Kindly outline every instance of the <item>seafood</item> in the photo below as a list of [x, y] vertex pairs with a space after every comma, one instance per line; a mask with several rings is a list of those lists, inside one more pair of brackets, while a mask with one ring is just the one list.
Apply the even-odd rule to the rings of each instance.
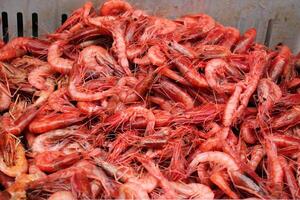
[[89, 1], [71, 13], [67, 20], [53, 32], [40, 38], [18, 37], [5, 43], [0, 38], [0, 199], [56, 200], [97, 199], [294, 199], [300, 199], [300, 123], [300, 52], [295, 56], [288, 46], [281, 44], [272, 49], [256, 42], [256, 30], [252, 27], [242, 34], [236, 27], [226, 27], [208, 15], [202, 13], [190, 14], [174, 19], [151, 15], [123, 0], [107, 0], [101, 5], [95, 6]]

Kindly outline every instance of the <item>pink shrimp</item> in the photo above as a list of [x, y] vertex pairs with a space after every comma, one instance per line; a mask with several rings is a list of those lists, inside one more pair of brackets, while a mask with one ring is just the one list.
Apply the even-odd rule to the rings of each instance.
[[86, 67], [106, 76], [110, 75], [114, 72], [119, 75], [124, 73], [122, 68], [118, 65], [114, 58], [103, 48], [99, 46], [90, 46], [85, 48], [81, 51], [81, 52], [78, 59], [78, 62], [82, 64]]
[[61, 57], [63, 53], [62, 49], [67, 43], [67, 42], [62, 40], [58, 40], [58, 41], [53, 42], [49, 48], [48, 52], [48, 56], [47, 59], [49, 63], [51, 68], [53, 71], [62, 73], [66, 74], [70, 73], [71, 70], [74, 63], [72, 60], [65, 58], [63, 58]]
[[125, 1], [123, 0], [111, 0], [102, 4], [101, 8], [100, 9], [100, 15], [106, 16], [110, 15], [114, 16], [123, 14], [123, 13], [132, 11], [133, 9], [131, 5]]
[[299, 187], [297, 183], [297, 181], [294, 175], [292, 168], [288, 163], [286, 159], [284, 157], [280, 156], [279, 159], [280, 163], [283, 168], [284, 172], [284, 176], [288, 186], [291, 194], [293, 198], [294, 199], [300, 198], [299, 197]]
[[257, 145], [255, 146], [254, 146], [251, 152], [251, 158], [249, 162], [248, 163], [254, 171], [257, 167], [263, 158], [265, 154], [265, 152], [262, 146], [261, 145]]
[[47, 54], [49, 43], [46, 41], [41, 40], [33, 38], [25, 37], [18, 37], [13, 39], [0, 49], [0, 61], [4, 61], [14, 59], [12, 58], [20, 57], [24, 55], [28, 52], [31, 52], [39, 55], [43, 55]]
[[11, 95], [10, 93], [2, 83], [0, 81], [0, 103], [1, 101], [0, 108], [0, 112], [8, 109], [11, 103]]
[[50, 200], [58, 200], [62, 199], [67, 200], [74, 200], [76, 199], [73, 195], [71, 191], [58, 191], [54, 193], [47, 199]]
[[[68, 91], [70, 96], [73, 100], [82, 101], [94, 101], [103, 99], [107, 97], [115, 95], [116, 93], [120, 91], [120, 89], [116, 87], [112, 87], [110, 86], [108, 90], [103, 91], [93, 92], [93, 93], [86, 91], [83, 91], [83, 87], [86, 90], [89, 88], [85, 88], [82, 84], [83, 81], [81, 75], [82, 74], [86, 73], [86, 68], [79, 65], [75, 65], [70, 76], [69, 84], [68, 87]], [[107, 81], [104, 85], [102, 83], [103, 87], [99, 87], [101, 86], [101, 82], [99, 82], [98, 87], [98, 89], [104, 89], [106, 85], [110, 85], [110, 82]], [[80, 88], [79, 84], [80, 85], [82, 86]]]
[[165, 191], [165, 195], [171, 198], [175, 198], [177, 195], [176, 196], [176, 191], [172, 185], [163, 175], [160, 170], [154, 163], [151, 159], [143, 157], [137, 157], [137, 158], [152, 176], [157, 179], [157, 180], [161, 186]]
[[276, 56], [272, 62], [269, 70], [269, 74], [270, 78], [274, 81], [276, 81], [282, 73], [284, 69], [285, 65], [289, 64], [289, 62], [291, 58], [291, 53], [290, 49], [286, 46], [280, 46], [279, 48], [279, 52], [277, 56]]
[[123, 69], [124, 71], [127, 75], [131, 75], [132, 74], [129, 68], [129, 64], [126, 53], [126, 46], [124, 29], [122, 27], [123, 23], [115, 21], [115, 17], [109, 16], [105, 17], [88, 18], [88, 23], [89, 23], [100, 28], [101, 29], [105, 29], [111, 32], [112, 35], [114, 40], [112, 49], [113, 49], [116, 54], [118, 58], [118, 61], [120, 65]]
[[12, 177], [16, 177], [23, 173], [26, 173], [28, 169], [28, 164], [27, 160], [25, 156], [25, 150], [21, 143], [17, 143], [16, 139], [11, 136], [11, 135], [4, 133], [2, 133], [2, 138], [0, 146], [0, 155], [1, 153], [0, 160], [0, 171], [7, 175]]
[[184, 91], [183, 89], [167, 80], [162, 80], [159, 85], [159, 86], [158, 90], [162, 92], [161, 93], [166, 95], [166, 96], [170, 98], [176, 102], [179, 102], [183, 104], [186, 108], [186, 109], [190, 109], [194, 107], [194, 101], [189, 94]]
[[190, 161], [189, 168], [189, 174], [194, 171], [196, 170], [197, 166], [199, 163], [208, 162], [213, 162], [218, 163], [225, 167], [230, 171], [235, 171], [240, 169], [236, 162], [234, 161], [232, 157], [231, 157], [227, 154], [223, 152], [215, 151], [207, 151], [209, 152], [200, 153], [196, 154], [191, 162]]
[[182, 33], [182, 40], [186, 40], [198, 38], [202, 36], [205, 36], [210, 30], [214, 28], [216, 24], [215, 20], [211, 17], [207, 15], [203, 14], [196, 14], [194, 15], [190, 15], [184, 16], [180, 18], [175, 20], [175, 22], [182, 24], [183, 26], [182, 30], [180, 30]]
[[39, 112], [41, 110], [39, 109], [34, 106], [31, 107], [27, 107], [29, 108], [25, 109], [23, 114], [21, 115], [15, 120], [6, 128], [5, 129], [6, 132], [15, 135], [20, 135], [23, 130], [32, 122]]
[[121, 112], [116, 113], [105, 120], [104, 125], [108, 127], [108, 130], [112, 130], [119, 127], [121, 125], [125, 123], [126, 121], [131, 120], [137, 116], [142, 116], [146, 118], [147, 124], [145, 131], [146, 136], [147, 135], [151, 135], [154, 131], [155, 123], [155, 117], [152, 111], [141, 106], [132, 106]]
[[223, 58], [227, 57], [231, 55], [231, 53], [230, 49], [224, 46], [216, 45], [201, 45], [194, 47], [197, 49], [195, 50], [198, 56], [199, 57], [204, 60], [206, 60], [216, 58]]
[[84, 130], [76, 126], [72, 126], [64, 129], [61, 129], [53, 130], [37, 136], [34, 140], [31, 146], [32, 152], [35, 153], [40, 153], [50, 151], [59, 151], [68, 154], [68, 153], [84, 151], [84, 150], [88, 150], [90, 146], [88, 142], [89, 141], [89, 137]]
[[227, 195], [231, 198], [235, 199], [239, 199], [239, 196], [233, 191], [232, 190], [229, 185], [228, 183], [223, 176], [222, 173], [218, 172], [214, 172], [210, 177], [210, 180], [216, 185]]
[[213, 59], [209, 61], [208, 62], [205, 68], [205, 76], [209, 86], [213, 89], [215, 90], [219, 93], [232, 93], [234, 90], [235, 84], [233, 83], [224, 83], [224, 81], [219, 81], [217, 78], [219, 73], [220, 74], [224, 74], [226, 68], [229, 68], [228, 64], [223, 60], [221, 59]]
[[214, 194], [212, 190], [209, 187], [202, 184], [196, 183], [191, 183], [187, 184], [176, 182], [171, 182], [171, 185], [174, 189], [182, 198], [195, 199], [214, 199]]
[[268, 159], [268, 177], [270, 181], [269, 183], [273, 194], [278, 197], [281, 193], [283, 189], [283, 185], [284, 171], [280, 163], [279, 157], [278, 157], [277, 153], [277, 149], [274, 143], [268, 140], [266, 140], [266, 152]]
[[235, 53], [242, 53], [246, 52], [253, 43], [255, 41], [256, 35], [256, 30], [253, 28], [249, 28], [251, 29], [248, 29], [240, 39], [236, 45], [233, 51]]
[[76, 153], [66, 154], [65, 154], [59, 151], [44, 151], [46, 152], [38, 153], [35, 157], [35, 161], [34, 159], [35, 164], [41, 171], [50, 173], [55, 172], [68, 167], [79, 161], [81, 158], [82, 160], [82, 155], [79, 154], [81, 153], [74, 152]]
[[219, 43], [219, 45], [226, 47], [229, 49], [231, 49], [239, 39], [240, 35], [240, 34], [239, 30], [233, 27], [225, 27], [225, 32], [224, 36]]
[[258, 126], [256, 120], [252, 118], [247, 118], [242, 124], [240, 128], [240, 135], [243, 140], [244, 141], [249, 144], [255, 144], [257, 140], [257, 137], [255, 133], [255, 128]]
[[200, 41], [199, 44], [204, 44], [202, 45], [211, 44], [217, 44], [224, 36], [225, 32], [225, 28], [221, 25], [216, 25], [214, 28], [209, 31], [205, 38]]
[[29, 126], [29, 130], [33, 133], [38, 134], [50, 131], [55, 129], [62, 128], [69, 126], [73, 124], [81, 121], [86, 118], [86, 116], [82, 116], [82, 113], [78, 111], [77, 111], [72, 112], [60, 113], [55, 113], [43, 115], [37, 117], [31, 122]]
[[286, 129], [299, 123], [300, 117], [300, 110], [298, 106], [295, 106], [293, 107], [287, 111], [283, 113], [279, 116], [272, 119], [271, 127], [275, 129], [282, 128], [284, 127]]

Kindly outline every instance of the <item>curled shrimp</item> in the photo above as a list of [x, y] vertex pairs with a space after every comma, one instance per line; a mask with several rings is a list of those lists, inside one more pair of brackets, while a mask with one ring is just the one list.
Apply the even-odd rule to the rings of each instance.
[[219, 81], [217, 78], [219, 73], [220, 74], [224, 74], [225, 70], [229, 67], [227, 63], [224, 60], [220, 59], [211, 59], [207, 64], [205, 68], [205, 76], [208, 83], [210, 87], [219, 93], [225, 93], [223, 92], [232, 93], [235, 87], [235, 84], [233, 83], [224, 83], [224, 81]]
[[64, 129], [59, 129], [47, 132], [36, 137], [33, 142], [31, 146], [32, 151], [38, 153], [40, 153], [50, 151], [60, 151], [64, 153], [66, 153], [79, 152], [88, 148], [89, 148], [89, 144], [88, 143], [89, 137], [84, 130], [80, 129], [76, 126], [72, 126]]
[[106, 16], [110, 15], [114, 16], [116, 15], [120, 15], [124, 13], [125, 12], [129, 12], [133, 10], [132, 6], [127, 2], [123, 0], [111, 0], [104, 3], [103, 3], [100, 9], [100, 15]]
[[35, 53], [39, 55], [43, 55], [47, 54], [48, 46], [49, 48], [49, 43], [46, 41], [41, 40], [33, 38], [25, 37], [18, 37], [13, 39], [0, 49], [0, 61], [4, 61], [14, 59], [12, 58], [20, 57], [24, 55], [28, 52], [30, 52]]
[[2, 133], [1, 148], [0, 167], [0, 171], [7, 175], [12, 177], [16, 177], [23, 173], [27, 172], [28, 167], [28, 163], [26, 158], [25, 155], [25, 150], [21, 143], [17, 143], [14, 138], [10, 135], [5, 133]]
[[78, 59], [78, 62], [83, 64], [84, 65], [88, 68], [102, 74], [105, 76], [113, 75], [111, 74], [114, 72], [119, 75], [120, 74], [124, 73], [122, 68], [118, 65], [114, 58], [103, 48], [99, 46], [90, 46], [85, 48], [81, 51], [81, 52]]
[[89, 23], [93, 25], [102, 29], [108, 30], [112, 35], [114, 40], [112, 49], [113, 49], [116, 54], [118, 58], [118, 61], [123, 70], [127, 75], [131, 75], [132, 74], [129, 68], [129, 63], [127, 58], [126, 49], [125, 35], [122, 22], [117, 22], [115, 17], [109, 16], [104, 17], [87, 18], [88, 22]]
[[238, 165], [233, 159], [232, 157], [231, 157], [227, 154], [223, 152], [215, 151], [209, 151], [207, 152], [199, 153], [195, 155], [192, 161], [190, 162], [189, 167], [189, 171], [192, 172], [195, 170], [196, 170], [197, 166], [199, 163], [208, 162], [213, 162], [218, 163], [222, 166], [226, 167], [229, 171], [236, 171], [240, 169]]
[[71, 60], [64, 58], [61, 57], [63, 53], [62, 49], [67, 43], [67, 42], [62, 40], [58, 40], [58, 41], [53, 42], [50, 47], [49, 47], [47, 60], [50, 65], [52, 70], [58, 72], [66, 74], [70, 73], [71, 70], [74, 62]]

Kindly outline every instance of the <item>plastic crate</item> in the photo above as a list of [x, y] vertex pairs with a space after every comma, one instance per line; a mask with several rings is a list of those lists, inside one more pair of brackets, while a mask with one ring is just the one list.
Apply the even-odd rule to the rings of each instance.
[[[178, 16], [190, 13], [196, 13], [203, 12], [212, 16], [224, 25], [238, 27], [243, 32], [250, 27], [255, 27], [258, 33], [257, 40], [258, 41], [272, 47], [279, 43], [286, 43], [295, 53], [300, 51], [300, 11], [299, 13], [300, 4], [300, 0], [129, 0], [133, 5], [154, 14], [174, 18]], [[1, 25], [0, 30], [0, 34], [6, 41], [17, 36], [38, 36], [55, 30], [67, 16], [73, 10], [81, 6], [86, 0], [0, 0]], [[104, 0], [92, 0], [96, 7], [101, 4]]]

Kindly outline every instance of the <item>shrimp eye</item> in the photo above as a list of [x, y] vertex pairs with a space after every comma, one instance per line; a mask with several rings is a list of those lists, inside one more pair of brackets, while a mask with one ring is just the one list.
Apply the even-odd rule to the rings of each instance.
[[134, 21], [137, 21], [137, 18], [133, 18]]
[[265, 97], [262, 98], [264, 102], [265, 101], [268, 99]]
[[168, 46], [172, 46], [171, 42], [168, 42]]

